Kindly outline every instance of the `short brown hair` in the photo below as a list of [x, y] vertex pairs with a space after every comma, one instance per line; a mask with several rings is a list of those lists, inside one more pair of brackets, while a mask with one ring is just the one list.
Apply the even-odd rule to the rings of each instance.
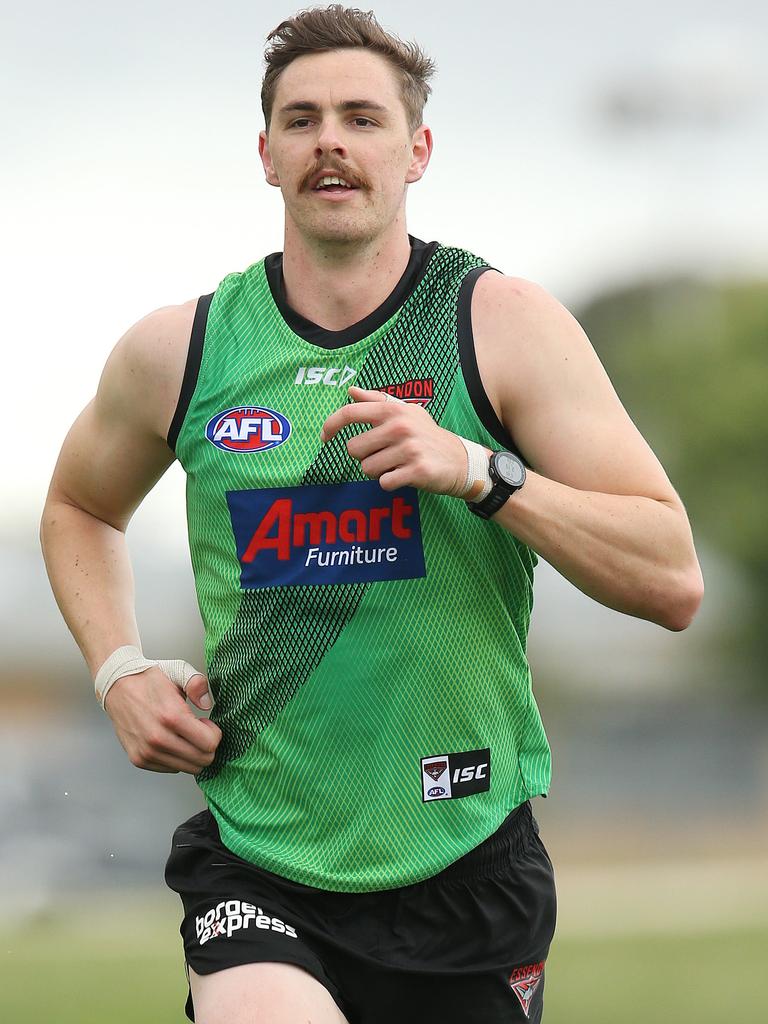
[[265, 53], [266, 69], [262, 85], [261, 99], [267, 132], [269, 130], [277, 80], [284, 69], [296, 58], [307, 54], [360, 47], [379, 54], [386, 58], [399, 74], [403, 101], [410, 131], [414, 131], [422, 124], [424, 107], [431, 89], [426, 80], [435, 72], [435, 64], [415, 42], [405, 42], [383, 29], [372, 11], [365, 12], [338, 4], [304, 10], [277, 26], [267, 37], [268, 47]]

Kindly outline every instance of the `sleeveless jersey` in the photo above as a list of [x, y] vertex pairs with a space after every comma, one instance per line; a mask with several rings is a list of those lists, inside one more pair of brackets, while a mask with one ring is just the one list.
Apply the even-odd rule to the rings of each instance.
[[224, 733], [214, 761], [196, 777], [227, 847], [237, 855], [284, 878], [325, 890], [359, 892], [395, 888], [431, 877], [486, 839], [521, 802], [548, 790], [550, 750], [534, 699], [526, 654], [535, 554], [499, 525], [471, 515], [463, 500], [406, 487], [387, 492], [346, 451], [346, 441], [366, 426], [352, 426], [324, 444], [319, 435], [325, 418], [348, 401], [347, 385], [383, 390], [422, 405], [436, 424], [494, 449], [502, 429], [480, 384], [471, 332], [470, 303], [475, 280], [489, 265], [465, 250], [418, 242], [427, 258], [404, 300], [368, 333], [328, 349], [305, 339], [285, 320], [285, 303], [275, 299], [264, 260], [225, 278], [213, 294], [199, 299], [181, 397], [168, 439], [187, 475], [187, 519], [195, 583], [206, 636], [206, 663], [215, 704], [211, 716]]

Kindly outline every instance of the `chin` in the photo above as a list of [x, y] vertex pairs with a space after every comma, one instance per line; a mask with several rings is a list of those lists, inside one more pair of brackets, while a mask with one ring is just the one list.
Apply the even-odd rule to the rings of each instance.
[[380, 236], [387, 226], [387, 218], [369, 208], [353, 210], [331, 209], [311, 211], [301, 207], [288, 212], [300, 234], [315, 243], [334, 245], [347, 245], [368, 242]]
[[350, 244], [370, 241], [382, 232], [383, 226], [368, 223], [358, 218], [354, 220], [341, 218], [333, 224], [328, 221], [306, 225], [305, 230], [308, 235], [318, 242], [329, 244]]

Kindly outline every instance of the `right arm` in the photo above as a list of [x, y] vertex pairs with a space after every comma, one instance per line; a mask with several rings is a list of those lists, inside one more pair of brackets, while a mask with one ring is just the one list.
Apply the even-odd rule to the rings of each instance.
[[[135, 615], [133, 578], [124, 533], [135, 509], [175, 458], [165, 439], [180, 392], [196, 301], [182, 305], [157, 310], [132, 327], [120, 340], [106, 363], [95, 397], [78, 417], [66, 437], [53, 475], [41, 522], [41, 542], [49, 578], [59, 607], [84, 656], [93, 677], [111, 652], [125, 644], [141, 647]], [[196, 718], [179, 690], [158, 667], [120, 679], [111, 687], [105, 706], [119, 739], [134, 765], [151, 770], [198, 772], [211, 762], [222, 733], [212, 721]], [[187, 693], [197, 702], [208, 686], [203, 676], [191, 681]]]

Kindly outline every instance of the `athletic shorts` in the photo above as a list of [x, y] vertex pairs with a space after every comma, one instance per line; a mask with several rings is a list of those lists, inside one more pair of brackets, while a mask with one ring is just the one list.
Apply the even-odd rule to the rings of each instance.
[[[421, 882], [394, 889], [363, 893], [326, 891], [287, 880], [239, 858], [222, 844], [215, 818], [206, 810], [193, 816], [175, 831], [165, 874], [167, 885], [181, 896], [184, 915], [181, 928], [186, 964], [200, 975], [254, 962], [275, 961], [299, 965], [327, 989], [350, 1024], [422, 1024], [429, 1019], [445, 1024], [505, 1024], [515, 1021], [541, 1022], [545, 963], [555, 926], [556, 900], [552, 866], [528, 802], [515, 809], [492, 836], [441, 872]], [[194, 1021], [191, 993], [186, 1002], [186, 1016]]]

